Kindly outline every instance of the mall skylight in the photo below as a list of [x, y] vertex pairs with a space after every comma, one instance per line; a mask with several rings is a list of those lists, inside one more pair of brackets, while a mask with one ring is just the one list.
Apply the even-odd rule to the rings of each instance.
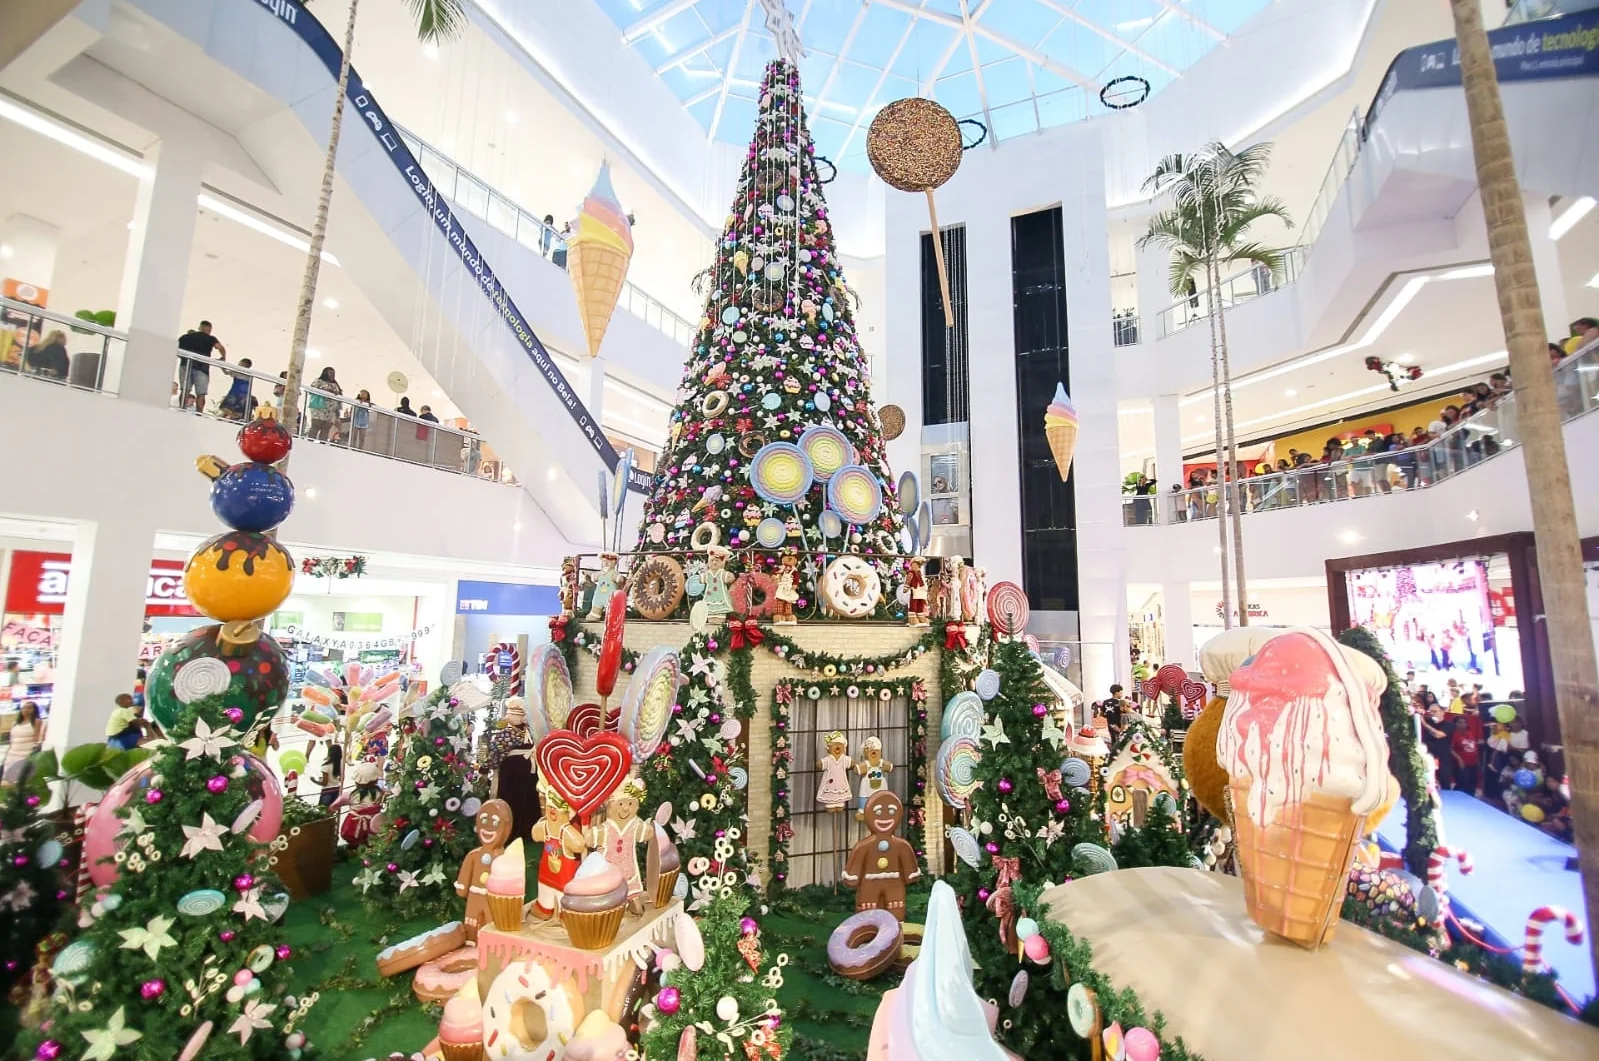
[[[1161, 91], [1208, 52], [1223, 43], [1271, 0], [786, 0], [807, 54], [800, 64], [817, 152], [848, 168], [865, 168], [864, 139], [871, 119], [882, 106], [904, 96], [927, 95], [937, 99], [958, 118], [982, 121], [997, 142], [1106, 112], [1109, 104], [1127, 104]], [[765, 22], [767, 0], [594, 0], [619, 27], [623, 43], [645, 58], [714, 140], [746, 144], [756, 116], [758, 88], [764, 66], [777, 52]]]

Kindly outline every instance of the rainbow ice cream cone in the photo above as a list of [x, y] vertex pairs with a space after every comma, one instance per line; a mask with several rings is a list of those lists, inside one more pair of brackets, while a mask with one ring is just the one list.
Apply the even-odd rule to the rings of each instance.
[[1061, 383], [1057, 383], [1056, 392], [1046, 411], [1044, 422], [1045, 433], [1062, 481], [1066, 481], [1069, 475], [1078, 433], [1078, 416]]
[[1377, 704], [1387, 679], [1371, 658], [1334, 642], [1321, 631], [1304, 629], [1286, 632], [1265, 643], [1250, 664], [1234, 671], [1217, 741], [1218, 762], [1228, 774], [1234, 832], [1250, 915], [1261, 928], [1312, 950], [1332, 938], [1357, 844], [1369, 818], [1389, 799], [1388, 749]]
[[630, 222], [615, 196], [607, 164], [602, 164], [601, 170], [572, 227], [572, 235], [567, 238], [567, 267], [577, 298], [590, 356], [597, 356], [621, 292], [634, 247]]

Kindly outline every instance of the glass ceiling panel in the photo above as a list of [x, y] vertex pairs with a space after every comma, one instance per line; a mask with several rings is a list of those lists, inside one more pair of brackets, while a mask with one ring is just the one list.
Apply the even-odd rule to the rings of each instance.
[[[864, 129], [883, 104], [925, 90], [958, 117], [986, 121], [995, 142], [1106, 113], [1098, 90], [1118, 75], [1142, 77], [1157, 93], [1244, 25], [1272, 0], [786, 0], [808, 54], [799, 64], [819, 152], [850, 168], [864, 168]], [[711, 138], [743, 146], [749, 141], [756, 111], [754, 100], [764, 65], [776, 55], [761, 0], [591, 0], [617, 27], [623, 42], [650, 64]]]

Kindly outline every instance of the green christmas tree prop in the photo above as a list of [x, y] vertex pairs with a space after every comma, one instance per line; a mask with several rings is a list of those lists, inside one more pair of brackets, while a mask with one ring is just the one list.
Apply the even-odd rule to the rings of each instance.
[[260, 763], [241, 756], [244, 733], [223, 721], [224, 700], [210, 697], [187, 706], [150, 762], [150, 772], [116, 814], [122, 821], [117, 881], [95, 893], [89, 927], [57, 957], [54, 967], [56, 990], [46, 1026], [34, 1034], [25, 1056], [44, 1060], [175, 1059], [197, 1038], [205, 1042], [203, 1058], [277, 1058], [305, 1044], [287, 1025], [298, 1009], [284, 994], [291, 954], [278, 924], [289, 898], [265, 869], [267, 848], [249, 838], [250, 806], [261, 794]]
[[55, 758], [52, 750], [35, 754], [16, 783], [0, 790], [0, 939], [5, 941], [3, 963], [0, 967], [0, 993], [8, 989], [30, 967], [34, 946], [55, 926], [68, 893], [63, 888], [61, 873], [64, 850], [60, 841], [55, 838], [53, 825], [40, 811], [50, 800], [49, 781]]
[[[1028, 908], [1024, 900], [1045, 885], [1058, 885], [1080, 876], [1114, 869], [1099, 794], [1091, 794], [1089, 763], [1068, 757], [1062, 734], [1046, 707], [1053, 699], [1036, 658], [1021, 641], [1001, 641], [995, 645], [990, 665], [1002, 677], [998, 694], [984, 704], [985, 716], [975, 777], [980, 782], [961, 825], [976, 839], [977, 866], [957, 857], [952, 885], [965, 900], [963, 916], [975, 969], [974, 985], [980, 997], [1006, 1000], [1018, 969], [1031, 969], [1031, 985], [1020, 1007], [1003, 1006], [1000, 1036], [1008, 1047], [1032, 1061], [1086, 1055], [1086, 1043], [1062, 1029], [1067, 984], [1053, 964], [1046, 969], [1029, 956], [1022, 965], [1019, 924], [1044, 919], [1044, 910]], [[1156, 856], [1185, 867], [1190, 864], [1187, 846], [1162, 845]], [[1156, 847], [1141, 838], [1141, 850]]]
[[1153, 804], [1142, 826], [1129, 826], [1111, 849], [1119, 870], [1151, 866], [1190, 865], [1193, 858], [1188, 839], [1170, 801], [1160, 798]]
[[[762, 82], [758, 119], [739, 187], [705, 282], [709, 288], [704, 317], [678, 393], [667, 445], [643, 512], [642, 550], [687, 554], [696, 533], [736, 550], [755, 545], [761, 519], [797, 520], [781, 543], [804, 550], [896, 554], [901, 526], [881, 429], [871, 404], [867, 362], [861, 350], [801, 100], [798, 71], [780, 59], [769, 64]], [[789, 504], [759, 497], [749, 477], [765, 445], [800, 442], [808, 428], [840, 432], [854, 460], [876, 484], [884, 503], [874, 519], [852, 520], [847, 502], [841, 519], [849, 538], [824, 539], [818, 520], [828, 505], [824, 473]], [[821, 471], [831, 475], [843, 452], [836, 434], [825, 440], [813, 432], [804, 446]], [[753, 568], [770, 571], [778, 562], [774, 551], [746, 559]], [[846, 477], [857, 489], [840, 491], [859, 498], [860, 472]], [[898, 565], [884, 560], [878, 572], [886, 578]]]
[[[750, 901], [742, 891], [712, 900], [698, 921], [704, 952], [704, 966], [694, 971], [682, 965], [664, 974], [663, 986], [645, 1010], [646, 1028], [639, 1044], [646, 1061], [692, 1056], [700, 1061], [748, 1061], [752, 1058], [788, 1058], [792, 1032], [784, 1023], [776, 999], [787, 954], [770, 961], [760, 947], [760, 928], [754, 919], [745, 915]], [[697, 1049], [682, 1050], [685, 1033], [693, 1038]]]
[[463, 810], [471, 799], [481, 800], [486, 794], [469, 756], [470, 738], [466, 722], [451, 706], [447, 689], [436, 690], [415, 720], [415, 731], [403, 738], [403, 747], [389, 757], [387, 775], [388, 794], [383, 813], [384, 823], [371, 849], [363, 852], [364, 870], [355, 878], [367, 905], [408, 919], [426, 913], [444, 914], [457, 902], [453, 886], [463, 858], [477, 844], [472, 817]]

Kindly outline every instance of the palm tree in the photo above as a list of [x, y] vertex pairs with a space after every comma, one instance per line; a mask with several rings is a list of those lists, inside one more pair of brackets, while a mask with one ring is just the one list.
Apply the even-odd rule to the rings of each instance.
[[[316, 212], [310, 235], [307, 261], [298, 303], [282, 404], [284, 424], [291, 433], [297, 433], [299, 424], [298, 407], [310, 328], [326, 233], [351, 66], [359, 0], [350, 0], [334, 108]], [[455, 37], [466, 23], [464, 0], [405, 0], [416, 21], [418, 39], [424, 43], [439, 43]]]
[[[1211, 325], [1213, 400], [1217, 462], [1227, 513], [1218, 523], [1229, 521], [1240, 625], [1248, 625], [1248, 601], [1242, 530], [1242, 499], [1235, 479], [1238, 461], [1225, 316], [1225, 300], [1220, 290], [1225, 267], [1251, 262], [1279, 275], [1284, 265], [1284, 252], [1248, 239], [1249, 229], [1257, 222], [1272, 216], [1292, 227], [1285, 206], [1275, 197], [1262, 197], [1256, 192], [1272, 153], [1270, 143], [1255, 144], [1236, 153], [1215, 141], [1195, 155], [1174, 154], [1162, 159], [1144, 185], [1146, 191], [1171, 195], [1172, 205], [1154, 217], [1138, 246], [1164, 245], [1171, 254], [1169, 280], [1172, 293], [1180, 297], [1202, 269], [1206, 283], [1207, 314]], [[1222, 562], [1224, 624], [1231, 625], [1227, 566], [1228, 534], [1219, 528]]]
[[[1599, 675], [1586, 600], [1586, 587], [1565, 444], [1525, 216], [1524, 201], [1516, 173], [1495, 69], [1478, 0], [1451, 0], [1477, 173], [1510, 367], [1535, 532], [1538, 566], [1562, 737], [1588, 925], [1599, 924], [1599, 714]], [[1599, 941], [1589, 934], [1595, 963], [1599, 967]]]

